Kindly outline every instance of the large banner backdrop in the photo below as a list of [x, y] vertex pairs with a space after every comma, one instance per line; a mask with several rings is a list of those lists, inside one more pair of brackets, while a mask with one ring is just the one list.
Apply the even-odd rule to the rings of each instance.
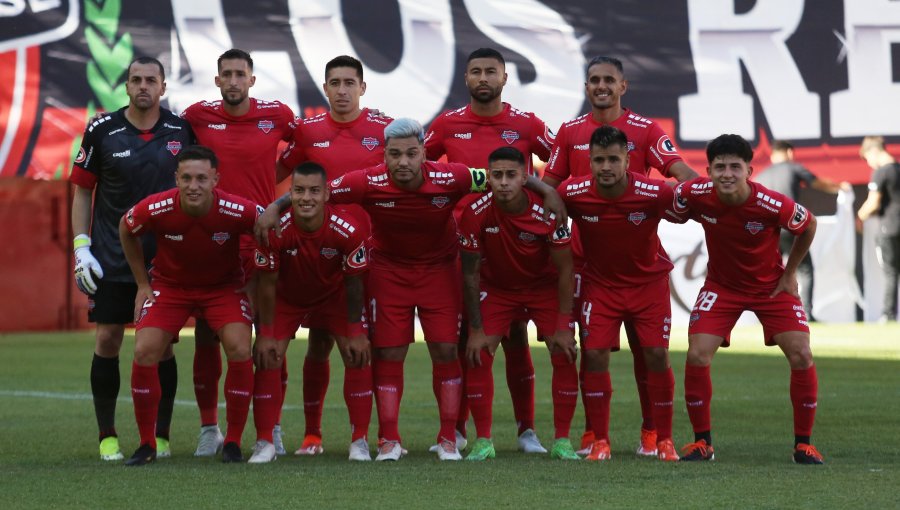
[[752, 140], [764, 157], [772, 138], [790, 139], [801, 147], [797, 156], [818, 174], [862, 184], [870, 174], [855, 153], [859, 138], [867, 134], [900, 135], [900, 2], [888, 0], [643, 0], [637, 3], [623, 0], [176, 0], [0, 0], [0, 139], [0, 176], [24, 176], [41, 179], [65, 178], [86, 119], [99, 109], [114, 109], [128, 103], [124, 90], [125, 66], [134, 56], [156, 56], [166, 65], [168, 84], [165, 105], [177, 112], [196, 100], [219, 98], [213, 84], [217, 54], [233, 46], [251, 51], [257, 63], [254, 97], [283, 100], [304, 117], [322, 110], [326, 104], [321, 89], [325, 61], [339, 54], [357, 55], [364, 63], [368, 90], [363, 102], [395, 116], [411, 116], [427, 123], [444, 109], [464, 104], [468, 99], [462, 76], [465, 56], [478, 46], [498, 47], [508, 58], [509, 83], [503, 98], [521, 109], [535, 112], [554, 127], [586, 110], [583, 94], [583, 66], [593, 55], [612, 55], [623, 59], [630, 85], [624, 104], [662, 123], [694, 166], [703, 169], [702, 145], [721, 132], [738, 133]]

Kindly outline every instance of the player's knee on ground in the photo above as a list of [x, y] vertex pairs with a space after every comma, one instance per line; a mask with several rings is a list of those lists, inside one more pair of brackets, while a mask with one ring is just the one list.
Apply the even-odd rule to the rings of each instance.
[[813, 363], [813, 358], [810, 346], [809, 335], [803, 332], [788, 332], [775, 335], [774, 340], [780, 347], [787, 358], [792, 369], [805, 369], [810, 367]]
[[100, 356], [106, 358], [112, 358], [118, 356], [122, 345], [124, 334], [124, 325], [114, 324], [98, 324], [96, 334], [95, 353]]
[[608, 372], [610, 357], [610, 349], [588, 349], [583, 352], [584, 364], [583, 369], [590, 372]]
[[668, 357], [668, 350], [664, 347], [647, 347], [642, 349], [646, 365], [649, 370], [655, 372], [661, 372], [666, 370], [669, 366]]

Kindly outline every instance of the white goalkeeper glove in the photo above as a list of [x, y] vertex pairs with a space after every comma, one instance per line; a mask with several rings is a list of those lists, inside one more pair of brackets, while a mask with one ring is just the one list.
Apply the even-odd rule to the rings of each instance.
[[94, 280], [94, 275], [98, 279], [103, 278], [103, 271], [99, 263], [90, 251], [91, 241], [89, 237], [83, 233], [74, 238], [73, 242], [74, 246], [75, 266], [74, 273], [76, 284], [81, 292], [92, 296], [97, 291], [97, 286]]

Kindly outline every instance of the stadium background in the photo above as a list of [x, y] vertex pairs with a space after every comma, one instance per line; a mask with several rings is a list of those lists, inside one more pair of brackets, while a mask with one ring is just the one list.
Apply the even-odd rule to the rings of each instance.
[[[800, 198], [829, 226], [817, 238], [818, 262], [838, 263], [820, 282], [830, 285], [829, 320], [870, 319], [877, 315], [880, 281], [871, 251], [871, 223], [862, 239], [852, 233], [852, 213], [861, 201], [870, 171], [857, 156], [858, 141], [865, 134], [883, 134], [893, 143], [900, 139], [900, 49], [900, 3], [884, 0], [779, 0], [597, 1], [471, 0], [429, 1], [174, 0], [170, 2], [35, 0], [8, 0], [0, 3], [0, 128], [0, 221], [6, 241], [0, 251], [3, 274], [0, 304], [7, 312], [0, 319], [0, 331], [82, 327], [86, 302], [71, 282], [68, 171], [86, 120], [96, 111], [114, 109], [128, 103], [124, 93], [125, 65], [137, 55], [157, 56], [166, 65], [168, 88], [163, 105], [177, 111], [198, 100], [220, 97], [213, 83], [216, 56], [229, 46], [250, 50], [256, 59], [254, 97], [282, 100], [304, 117], [323, 111], [327, 105], [320, 88], [325, 61], [340, 53], [356, 54], [364, 63], [369, 88], [363, 102], [395, 116], [412, 116], [426, 123], [441, 111], [469, 101], [462, 77], [465, 55], [478, 46], [495, 46], [507, 56], [510, 79], [503, 98], [521, 109], [534, 111], [553, 127], [587, 110], [582, 90], [584, 62], [598, 53], [622, 58], [630, 84], [624, 105], [662, 124], [678, 144], [688, 163], [702, 171], [704, 141], [722, 132], [736, 132], [752, 140], [756, 150], [755, 168], [765, 168], [771, 139], [791, 139], [798, 147], [797, 158], [820, 176], [853, 182], [857, 193], [838, 199], [808, 190]], [[665, 244], [673, 257], [692, 263], [681, 301], [693, 300], [692, 287], [702, 281], [703, 254], [695, 236]], [[855, 291], [858, 277], [865, 301]]]

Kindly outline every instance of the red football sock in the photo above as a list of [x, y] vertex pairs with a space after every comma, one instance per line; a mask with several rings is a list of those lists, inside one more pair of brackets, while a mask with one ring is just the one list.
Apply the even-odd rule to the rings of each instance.
[[132, 368], [131, 387], [135, 416], [140, 438], [140, 445], [148, 444], [155, 449], [156, 445], [156, 436], [155, 432], [158, 409], [161, 396], [161, 392], [157, 365], [147, 366], [141, 366], [134, 362]]
[[441, 425], [436, 442], [440, 442], [442, 438], [455, 441], [455, 429], [459, 408], [459, 404], [462, 392], [461, 379], [461, 368], [458, 358], [442, 363], [433, 362], [433, 387], [438, 405]]
[[379, 439], [401, 441], [398, 424], [400, 405], [402, 399], [404, 383], [403, 361], [392, 361], [376, 359], [373, 366], [373, 380], [379, 423]]
[[481, 366], [468, 368], [468, 375], [466, 383], [466, 391], [476, 430], [477, 437], [492, 438], [492, 406], [494, 395], [494, 384], [492, 370], [494, 358], [484, 349], [480, 352]]
[[[585, 433], [592, 432], [592, 428], [590, 422], [589, 414], [587, 411], [587, 403], [584, 399], [584, 393], [582, 390], [582, 402], [584, 413], [585, 413], [584, 428]], [[581, 387], [584, 388], [584, 378], [587, 371], [585, 368], [585, 357], [581, 356], [579, 360], [579, 382]]]
[[798, 436], [810, 436], [813, 428], [817, 404], [817, 389], [818, 385], [816, 367], [813, 365], [806, 369], [791, 369], [790, 395], [794, 411], [794, 434]]
[[647, 389], [653, 408], [654, 421], [656, 425], [657, 437], [657, 441], [672, 438], [673, 403], [674, 397], [674, 377], [672, 369], [668, 367], [665, 371], [659, 372], [648, 371]]
[[504, 349], [506, 360], [506, 377], [514, 410], [514, 414], [518, 427], [518, 435], [528, 429], [534, 429], [535, 372], [532, 359], [528, 345], [518, 348]]
[[227, 428], [224, 443], [234, 442], [240, 446], [241, 438], [246, 424], [253, 393], [254, 377], [252, 359], [241, 361], [229, 361], [224, 385], [225, 395]]
[[689, 417], [694, 433], [701, 433], [711, 431], [711, 423], [710, 408], [712, 393], [712, 385], [709, 366], [700, 366], [686, 365], [684, 383], [686, 404]]
[[345, 368], [344, 384], [343, 388], [344, 398], [348, 411], [351, 430], [351, 441], [367, 437], [369, 425], [371, 420], [373, 393], [372, 368], [370, 364], [360, 368]]
[[253, 416], [258, 439], [273, 443], [273, 431], [278, 415], [281, 398], [281, 386], [280, 375], [281, 369], [272, 369], [268, 370], [256, 370], [254, 377]]
[[[460, 406], [457, 419], [456, 428], [464, 437], [467, 435], [466, 425], [470, 415], [470, 405], [467, 396], [467, 392], [463, 391], [461, 395]], [[458, 355], [461, 367], [461, 372], [462, 388], [466, 389], [467, 385], [468, 373], [469, 369], [468, 362], [465, 356], [465, 344], [461, 341], [458, 346]]]
[[642, 428], [648, 430], [654, 430], [656, 426], [654, 422], [654, 416], [652, 400], [649, 393], [648, 386], [648, 371], [644, 357], [643, 350], [640, 346], [636, 346], [632, 348], [634, 377], [637, 387], [641, 409], [642, 419]]
[[280, 401], [279, 403], [276, 424], [280, 424], [282, 419], [282, 412], [287, 390], [289, 373], [288, 372], [287, 356], [285, 353], [281, 367], [280, 382], [281, 386]]
[[569, 362], [563, 353], [551, 354], [552, 374], [552, 396], [554, 412], [555, 439], [569, 437], [571, 424], [578, 399], [578, 375], [575, 363]]
[[303, 389], [304, 411], [306, 427], [305, 435], [322, 436], [321, 427], [322, 414], [330, 377], [330, 364], [328, 360], [320, 362], [307, 357], [304, 362], [303, 371]]
[[221, 350], [218, 342], [209, 344], [205, 343], [196, 344], [193, 365], [193, 378], [195, 395], [200, 414], [202, 425], [214, 425], [218, 423], [218, 396], [219, 382], [222, 372], [222, 365]]
[[587, 415], [592, 425], [592, 430], [596, 440], [609, 439], [609, 427], [610, 405], [612, 386], [609, 372], [585, 372], [582, 393]]

